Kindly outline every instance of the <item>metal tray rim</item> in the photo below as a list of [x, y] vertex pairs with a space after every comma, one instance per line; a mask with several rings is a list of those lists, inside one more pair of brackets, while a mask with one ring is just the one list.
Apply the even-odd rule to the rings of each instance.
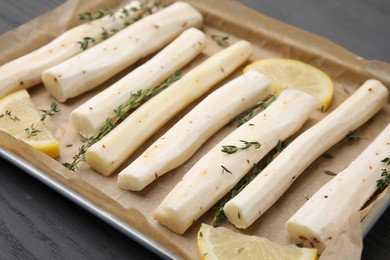
[[[180, 259], [181, 257], [148, 236], [144, 234], [106, 210], [98, 206], [92, 202], [46, 174], [29, 163], [14, 153], [1, 146], [0, 147], [0, 157], [8, 161], [28, 174], [49, 187], [82, 208], [127, 236], [164, 259]], [[362, 234], [364, 238], [390, 205], [390, 193], [387, 193], [383, 199], [375, 205], [362, 222]]]
[[106, 210], [98, 206], [92, 202], [46, 174], [29, 163], [14, 153], [1, 146], [0, 147], [0, 157], [6, 160], [36, 179], [60, 194], [82, 208], [127, 236], [164, 259], [180, 259], [181, 257], [148, 236], [144, 234]]

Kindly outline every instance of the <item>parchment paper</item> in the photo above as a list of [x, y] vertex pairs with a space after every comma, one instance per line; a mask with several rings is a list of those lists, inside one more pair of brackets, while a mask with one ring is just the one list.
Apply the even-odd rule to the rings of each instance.
[[[130, 69], [112, 78], [97, 89], [60, 105], [61, 111], [57, 116], [49, 118], [45, 122], [61, 143], [61, 156], [55, 160], [4, 133], [0, 133], [0, 144], [17, 153], [23, 158], [70, 188], [159, 242], [177, 254], [189, 259], [198, 258], [196, 243], [196, 235], [201, 222], [211, 223], [213, 209], [197, 221], [183, 236], [175, 234], [157, 223], [153, 218], [153, 211], [165, 196], [196, 161], [216, 143], [236, 127], [232, 124], [227, 126], [210, 139], [186, 164], [160, 178], [141, 192], [128, 192], [117, 188], [117, 172], [109, 177], [104, 177], [94, 172], [84, 163], [76, 173], [66, 170], [60, 163], [71, 161], [80, 144], [79, 137], [69, 119], [70, 112], [80, 104], [130, 71]], [[274, 20], [245, 7], [237, 2], [226, 0], [191, 0], [190, 2], [204, 14], [204, 31], [209, 35], [213, 33], [228, 35], [230, 44], [240, 39], [246, 39], [254, 45], [255, 53], [251, 60], [267, 57], [281, 57], [298, 59], [311, 64], [326, 72], [335, 82], [335, 91], [332, 103], [327, 113], [333, 110], [367, 79], [374, 78], [382, 81], [385, 85], [390, 86], [390, 65], [379, 61], [370, 61], [364, 60], [325, 39]], [[246, 231], [237, 230], [227, 222], [222, 225], [239, 232], [261, 236], [285, 244], [293, 242], [284, 227], [285, 221], [317, 190], [333, 177], [324, 173], [325, 169], [337, 173], [346, 167], [373, 139], [389, 122], [390, 107], [389, 103], [375, 116], [355, 132], [367, 138], [357, 143], [340, 142], [327, 152], [335, 156], [331, 159], [318, 158], [298, 179], [275, 205]], [[99, 8], [123, 4], [122, 0], [110, 1], [110, 6], [103, 0], [88, 1], [70, 0], [63, 5], [0, 37], [0, 46], [4, 46], [0, 60], [1, 65], [46, 43], [62, 32], [78, 23], [78, 14], [84, 11], [92, 11]], [[362, 238], [359, 217], [351, 216], [345, 229], [340, 231], [338, 247], [331, 245], [320, 259], [333, 259], [342, 252], [348, 252], [348, 255], [360, 256], [362, 245]], [[41, 84], [28, 90], [38, 109], [48, 108], [53, 100]], [[130, 158], [122, 167], [129, 163], [189, 110], [191, 106], [182, 112], [157, 133]], [[188, 69], [222, 48], [209, 39], [206, 50], [184, 70]], [[305, 130], [327, 114], [316, 111], [300, 133]], [[242, 73], [240, 68], [224, 82]]]

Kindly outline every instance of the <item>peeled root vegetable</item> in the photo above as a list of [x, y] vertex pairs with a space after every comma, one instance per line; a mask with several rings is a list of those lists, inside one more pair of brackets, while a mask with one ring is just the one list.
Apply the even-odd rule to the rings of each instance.
[[[297, 90], [286, 90], [265, 110], [238, 128], [220, 142], [198, 161], [164, 199], [155, 211], [154, 216], [157, 221], [177, 233], [182, 234], [203, 214], [234, 187], [256, 163], [260, 161], [280, 140], [284, 140], [301, 128], [315, 108], [317, 103], [314, 97], [304, 92]], [[230, 154], [222, 152], [222, 146], [232, 145], [240, 147], [244, 144], [241, 140], [259, 143], [259, 147], [252, 147]]]
[[146, 17], [122, 30], [103, 42], [59, 64], [44, 71], [42, 75], [42, 79], [45, 86], [51, 95], [59, 101], [63, 102], [70, 98], [75, 97], [85, 92], [94, 88], [132, 64], [163, 47], [175, 38], [183, 31], [191, 27], [196, 27], [202, 24], [202, 15], [189, 4], [181, 2], [177, 2], [160, 11]]
[[240, 41], [214, 55], [187, 73], [179, 80], [144, 104], [135, 111], [107, 135], [88, 149], [86, 155], [87, 163], [96, 171], [106, 176], [111, 174], [140, 146], [153, 134], [166, 123], [176, 114], [185, 107], [205, 93], [218, 82], [225, 78], [239, 66], [249, 58], [253, 51], [252, 46], [247, 41]]
[[193, 109], [167, 132], [154, 143], [141, 155], [119, 174], [118, 181], [120, 188], [131, 190], [141, 190], [160, 176], [182, 164], [190, 158], [201, 146], [205, 141], [221, 128], [237, 116], [247, 110], [256, 105], [256, 103], [264, 99], [271, 94], [271, 84], [269, 80], [259, 72], [254, 71], [250, 71], [245, 74], [229, 82], [212, 93]]
[[[117, 11], [111, 16], [108, 15], [93, 21], [79, 25], [66, 31], [52, 41], [36, 50], [0, 66], [0, 80], [1, 84], [0, 91], [0, 97], [20, 89], [27, 89], [42, 82], [41, 76], [43, 71], [55, 65], [60, 63], [69, 58], [82, 52], [83, 50], [78, 42], [82, 41], [86, 37], [93, 38], [96, 44], [103, 40], [101, 36], [103, 32], [102, 27], [107, 31], [122, 29], [126, 21], [141, 17], [146, 14], [140, 13], [141, 1], [134, 1]], [[128, 14], [125, 18], [122, 11], [124, 7], [128, 10]]]
[[140, 90], [144, 90], [152, 88], [158, 85], [179, 69], [188, 63], [204, 49], [206, 38], [204, 33], [199, 30], [194, 28], [190, 28], [184, 32], [176, 39], [148, 61], [131, 72], [113, 85], [101, 92], [71, 112], [72, 122], [81, 135], [88, 137], [96, 134], [107, 118], [114, 114], [114, 110], [120, 105], [125, 105], [131, 94]]
[[225, 204], [224, 211], [229, 221], [239, 228], [247, 228], [280, 198], [289, 187], [310, 164], [318, 157], [346, 136], [349, 132], [354, 130], [363, 124], [381, 109], [387, 101], [388, 95], [388, 90], [382, 83], [376, 80], [368, 80], [351, 96], [332, 112], [312, 127], [300, 135], [283, 150], [251, 183], [232, 199]]
[[295, 241], [309, 247], [316, 247], [320, 254], [332, 239], [334, 232], [340, 224], [344, 222], [351, 214], [358, 212], [374, 193], [378, 189], [377, 184], [377, 180], [381, 179], [382, 169], [388, 168], [386, 162], [382, 162], [383, 159], [390, 156], [390, 123], [365, 150], [347, 167], [315, 193], [286, 223], [287, 230], [291, 234]]

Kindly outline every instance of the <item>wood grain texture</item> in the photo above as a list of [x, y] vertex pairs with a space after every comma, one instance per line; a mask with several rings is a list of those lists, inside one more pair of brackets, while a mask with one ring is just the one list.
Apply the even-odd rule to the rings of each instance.
[[130, 259], [153, 259], [157, 256], [98, 219], [44, 185], [7, 162], [1, 159], [0, 185], [0, 259]]
[[41, 0], [37, 1], [25, 0], [16, 0], [18, 1], [10, 0], [0, 0], [0, 34], [6, 31], [25, 23], [30, 20], [37, 16], [42, 14], [54, 8], [65, 1], [62, 0]]
[[390, 30], [390, 1], [386, 0], [345, 0], [341, 1], [333, 0], [324, 1], [290, 0], [262, 1], [256, 0], [241, 0], [244, 4], [265, 14], [305, 30], [322, 36], [331, 40], [357, 55], [367, 59], [375, 59], [390, 62], [389, 34]]
[[[36, 180], [3, 159], [0, 159], [0, 259], [153, 259], [159, 258], [149, 251]], [[240, 1], [257, 10], [275, 18], [328, 38], [355, 53], [367, 59], [377, 59], [390, 62], [390, 49], [387, 45], [390, 41], [390, 2], [386, 0], [347, 0], [343, 1], [333, 0], [323, 1], [289, 0], [260, 1], [256, 0], [242, 0]], [[0, 0], [0, 34], [21, 24], [59, 5], [64, 0]], [[390, 259], [390, 209], [388, 209], [364, 240], [364, 246], [362, 259]]]

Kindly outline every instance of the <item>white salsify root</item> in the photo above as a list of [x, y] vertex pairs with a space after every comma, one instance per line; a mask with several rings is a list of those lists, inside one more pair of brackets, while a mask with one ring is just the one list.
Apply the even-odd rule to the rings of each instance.
[[[132, 1], [131, 3], [118, 10], [112, 15], [107, 15], [99, 19], [79, 25], [66, 31], [52, 41], [41, 47], [27, 54], [0, 66], [0, 80], [1, 84], [0, 91], [0, 97], [20, 89], [27, 89], [42, 82], [41, 76], [43, 71], [53, 66], [62, 62], [71, 57], [83, 51], [80, 43], [85, 37], [94, 38], [94, 45], [105, 39], [102, 37], [103, 29], [109, 32], [121, 29], [127, 21], [147, 14], [141, 14], [141, 8], [142, 2], [138, 1]], [[129, 11], [126, 17], [123, 13], [123, 8]]]
[[249, 42], [244, 41], [240, 41], [215, 54], [188, 72], [183, 77], [141, 106], [130, 115], [107, 135], [88, 149], [86, 155], [86, 159], [89, 166], [99, 173], [107, 176], [111, 174], [139, 147], [152, 135], [172, 118], [176, 114], [195, 100], [200, 97], [208, 91], [217, 83], [226, 77], [246, 61], [247, 61], [253, 51], [252, 47]]
[[53, 97], [59, 101], [63, 102], [70, 98], [75, 97], [85, 92], [94, 88], [144, 57], [153, 53], [163, 47], [175, 38], [182, 32], [188, 28], [201, 26], [203, 18], [201, 14], [190, 5], [182, 2], [175, 2], [175, 3], [153, 14], [148, 16], [120, 31], [108, 39], [77, 55], [59, 64], [44, 71], [42, 75], [42, 79], [46, 88]]
[[[203, 214], [234, 187], [256, 163], [260, 161], [268, 152], [276, 146], [278, 142], [284, 140], [300, 129], [315, 109], [317, 102], [314, 97], [300, 90], [285, 90], [279, 96], [268, 108], [238, 128], [221, 141], [197, 162], [186, 174], [183, 178], [164, 199], [155, 211], [154, 216], [157, 221], [177, 233], [182, 234]], [[223, 146], [235, 146], [240, 147], [244, 145], [244, 141], [258, 143], [258, 147], [252, 147], [229, 154], [222, 152]]]
[[207, 97], [193, 109], [154, 143], [141, 155], [119, 174], [118, 181], [120, 188], [130, 190], [141, 190], [160, 176], [184, 163], [198, 150], [205, 141], [221, 128], [233, 119], [240, 114], [256, 105], [259, 101], [263, 100], [271, 94], [271, 87], [270, 82], [265, 76], [258, 72], [254, 71], [249, 71], [243, 75], [229, 82], [212, 93]]
[[278, 200], [289, 187], [312, 162], [335, 144], [344, 138], [350, 132], [362, 125], [382, 108], [387, 101], [388, 91], [386, 87], [380, 82], [376, 80], [368, 80], [351, 96], [332, 112], [312, 127], [301, 134], [293, 141], [247, 186], [237, 195], [225, 204], [224, 211], [229, 221], [239, 228], [247, 228]]
[[204, 33], [199, 30], [194, 28], [190, 28], [185, 31], [176, 39], [145, 63], [134, 70], [127, 75], [80, 106], [71, 112], [72, 122], [81, 135], [87, 137], [95, 135], [104, 123], [106, 119], [113, 115], [116, 108], [121, 105], [125, 105], [131, 94], [140, 90], [144, 90], [152, 88], [158, 85], [175, 72], [187, 64], [201, 52], [205, 48], [206, 37]]
[[318, 190], [286, 223], [287, 229], [296, 242], [300, 243], [308, 247], [316, 247], [320, 254], [332, 240], [334, 236], [334, 232], [338, 227], [342, 223], [352, 214], [358, 212], [371, 197], [378, 188], [376, 183], [381, 177], [382, 169], [388, 169], [387, 162], [383, 162], [384, 159], [390, 157], [390, 123], [351, 164]]

